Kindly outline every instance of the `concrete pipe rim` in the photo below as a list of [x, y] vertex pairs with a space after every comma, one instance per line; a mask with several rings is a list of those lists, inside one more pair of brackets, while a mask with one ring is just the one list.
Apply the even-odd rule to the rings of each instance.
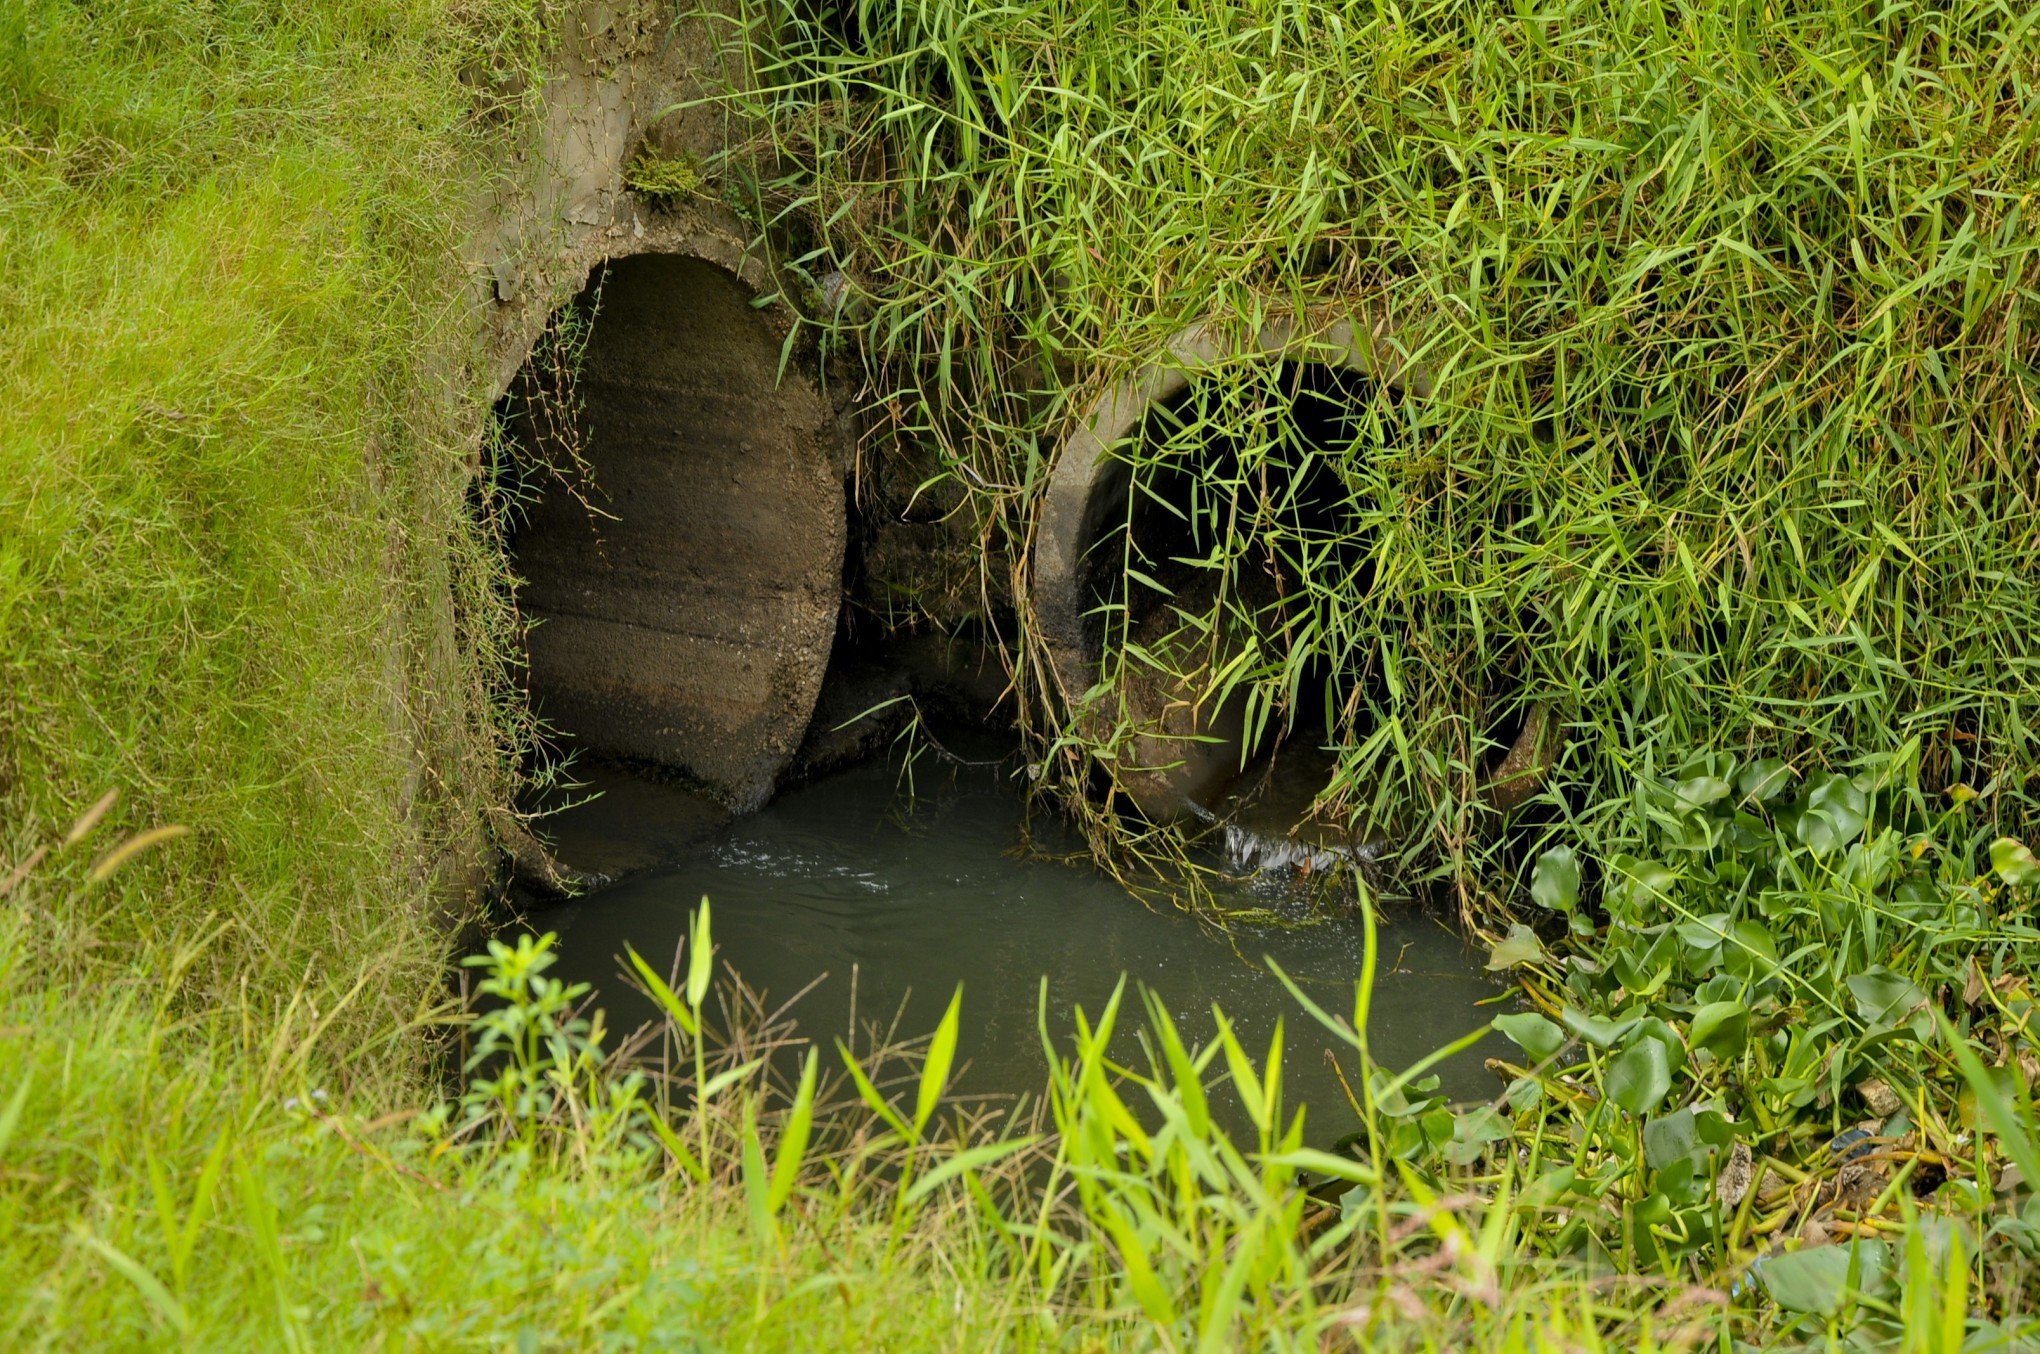
[[[1390, 319], [1345, 306], [1268, 319], [1247, 329], [1207, 320], [1178, 331], [1159, 355], [1110, 383], [1089, 403], [1055, 450], [1036, 523], [1028, 588], [1035, 625], [1065, 709], [1073, 713], [1102, 678], [1102, 663], [1086, 633], [1082, 563], [1095, 538], [1093, 496], [1125, 464], [1113, 454], [1157, 409], [1188, 391], [1196, 380], [1240, 361], [1309, 363], [1357, 373], [1386, 387], [1423, 399], [1435, 389], [1431, 369], [1413, 356]], [[1559, 753], [1560, 730], [1550, 706], [1534, 702], [1525, 712], [1524, 726], [1493, 772], [1483, 777], [1478, 794], [1492, 808], [1506, 813], [1539, 793]], [[1115, 763], [1104, 764], [1114, 786], [1153, 822], [1209, 817], [1208, 807], [1174, 787], [1164, 772], [1123, 773]], [[1088, 718], [1116, 723], [1126, 699], [1117, 692]]]

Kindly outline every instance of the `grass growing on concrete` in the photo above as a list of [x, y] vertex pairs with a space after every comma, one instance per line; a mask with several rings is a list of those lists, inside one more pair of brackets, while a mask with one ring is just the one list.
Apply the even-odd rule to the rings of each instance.
[[[1212, 694], [1242, 687], [1282, 718], [1307, 670], [1328, 670], [1344, 700], [1295, 710], [1298, 734], [1342, 751], [1328, 803], [1431, 860], [1465, 862], [1495, 827], [1476, 790], [1502, 733], [1535, 702], [1556, 709], [1568, 735], [1548, 814], [1620, 800], [1630, 781], [1712, 746], [1840, 767], [1918, 736], [1928, 783], [1982, 788], [2006, 823], [2029, 821], [2040, 742], [2031, 735], [2040, 599], [2033, 590], [2036, 284], [2040, 12], [2019, 3], [1666, 7], [1640, 0], [1089, 3], [798, 6], [761, 1], [749, 10], [771, 143], [731, 160], [769, 219], [794, 235], [839, 334], [868, 355], [871, 392], [899, 437], [935, 448], [1022, 594], [1046, 456], [1093, 396], [1199, 320], [1246, 327], [1319, 308], [1356, 313], [1433, 377], [1426, 398], [1374, 389], [1330, 460], [1347, 488], [1334, 549], [1286, 521], [1268, 480], [1296, 453], [1274, 399], [1253, 389], [1173, 441], [1126, 448], [1136, 488], [1188, 471], [1215, 522], [1183, 555], [1222, 580], [1278, 574], [1280, 600], [1138, 575], [1181, 612], [1180, 641], [1232, 626], [1265, 639], [1232, 668], [1181, 641], [1130, 656]], [[1068, 709], [1088, 693], [1055, 690], [1022, 609], [1010, 641], [1021, 683]], [[1120, 734], [1068, 737], [1053, 760], [1072, 789]], [[1237, 460], [1204, 467], [1182, 453], [1215, 432], [1235, 441]]]

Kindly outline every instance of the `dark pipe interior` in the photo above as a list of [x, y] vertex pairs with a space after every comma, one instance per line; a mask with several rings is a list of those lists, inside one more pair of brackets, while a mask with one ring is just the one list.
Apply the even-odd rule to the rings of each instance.
[[[1239, 407], [1219, 409], [1211, 382], [1198, 382], [1150, 412], [1137, 437], [1142, 449], [1157, 448], [1174, 437], [1180, 447], [1185, 430], [1209, 424], [1214, 430], [1193, 435], [1193, 453], [1135, 467], [1123, 461], [1094, 496], [1083, 580], [1089, 611], [1086, 637], [1093, 653], [1100, 653], [1123, 608], [1129, 632], [1141, 632], [1174, 604], [1208, 605], [1215, 571], [1192, 562], [1210, 554], [1215, 539], [1265, 495], [1284, 533], [1324, 551], [1333, 569], [1356, 572], [1363, 589], [1372, 570], [1351, 519], [1347, 468], [1380, 442], [1379, 422], [1366, 407], [1382, 396], [1378, 385], [1357, 371], [1320, 364], [1290, 362], [1277, 368], [1269, 407], [1255, 412], [1281, 421], [1286, 430], [1249, 477], [1241, 472], [1245, 439], [1221, 430]], [[1293, 730], [1317, 743], [1330, 736], [1347, 695], [1326, 663], [1313, 661], [1282, 737]], [[1243, 588], [1259, 608], [1297, 587], [1290, 566], [1257, 543], [1233, 586]], [[1128, 564], [1161, 586], [1153, 589], [1128, 577]]]

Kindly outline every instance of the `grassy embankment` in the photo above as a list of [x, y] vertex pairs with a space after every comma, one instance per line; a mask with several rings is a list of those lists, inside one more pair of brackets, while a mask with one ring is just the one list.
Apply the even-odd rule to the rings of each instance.
[[[465, 533], [465, 462], [484, 407], [459, 378], [471, 338], [455, 259], [462, 217], [524, 109], [481, 107], [464, 71], [527, 64], [551, 38], [523, 6], [83, 6], [54, 0], [0, 15], [0, 329], [7, 355], [0, 462], [0, 774], [6, 829], [0, 928], [1, 1339], [9, 1346], [319, 1347], [755, 1343], [765, 1347], [985, 1345], [1025, 1296], [948, 1264], [971, 1247], [969, 1228], [914, 1209], [899, 1228], [824, 1215], [787, 1250], [752, 1232], [739, 1187], [696, 1188], [633, 1145], [581, 1133], [544, 1150], [438, 1150], [411, 1122], [434, 1099], [426, 1058], [444, 1006], [447, 925], [428, 874], [503, 774], [485, 706], [487, 651], [447, 659], [449, 593], [475, 622], [497, 567]], [[95, 825], [86, 811], [112, 786], [123, 796]], [[166, 824], [189, 830], [122, 855]]]
[[[463, 464], [480, 394], [460, 388], [459, 180], [483, 172], [493, 132], [457, 76], [472, 61], [526, 62], [541, 36], [516, 8], [353, 5], [319, 16], [257, 6], [87, 8], [47, 1], [0, 18], [5, 431], [0, 434], [0, 766], [10, 862], [56, 847], [9, 889], [0, 923], [0, 1330], [11, 1345], [705, 1344], [950, 1348], [988, 1344], [1316, 1345], [1325, 1332], [1534, 1348], [1547, 1337], [1592, 1343], [1895, 1322], [1946, 1349], [2021, 1304], [2023, 1217], [1984, 1187], [2005, 1155], [2033, 1157], [2022, 1090], [2024, 981], [2016, 851], [1984, 887], [1970, 884], [1978, 829], [1915, 798], [1912, 755], [1797, 791], [1723, 763], [1689, 767], [1671, 800], [1652, 775], [1578, 854], [1660, 862], [1601, 911], [1560, 856], [1540, 867], [1538, 892], [1603, 974], [1649, 966], [1615, 983], [1519, 949], [1556, 1021], [1511, 1026], [1536, 1061], [1494, 1111], [1452, 1114], [1351, 1064], [1369, 1137], [1351, 1160], [1299, 1155], [1281, 1115], [1235, 1146], [1204, 1121], [1204, 1084], [1223, 1076], [1279, 1099], [1270, 1065], [1220, 1039], [1190, 1053], [1157, 1026], [1153, 1073], [1117, 1088], [1089, 1032], [1064, 1057], [1044, 1143], [944, 1128], [941, 1034], [881, 1113], [809, 1116], [819, 1092], [724, 1079], [705, 1112], [672, 1112], [704, 1079], [637, 1088], [602, 1067], [523, 955], [499, 961], [509, 1006], [483, 1029], [522, 1050], [443, 1108], [423, 1076], [445, 945], [423, 865], [458, 838], [500, 772], [482, 651], [447, 660], [449, 595], [484, 649], [490, 562], [463, 533]], [[1869, 1066], [1916, 1105], [1903, 1181], [1841, 1217], [1817, 1192], [1840, 1172], [1811, 1156]], [[1732, 1308], [1709, 1289], [1804, 1219], [1890, 1234], [1896, 1247], [1768, 1270]], [[1223, 10], [1114, 36], [1164, 55], [1104, 71], [1135, 90], [1224, 45], [1257, 12]], [[2019, 17], [2007, 13], [1934, 57], [2023, 89]], [[1863, 749], [1904, 724], [1839, 673], [1842, 714], [1799, 730]], [[2017, 715], [2022, 648], [1941, 666]], [[2020, 616], [1998, 517], [1961, 537], [2005, 585], [1990, 614]], [[1741, 1220], [1717, 1184], [1735, 1141], [1763, 1168]], [[668, 1032], [692, 1068], [705, 988], [691, 971]], [[1720, 411], [1669, 373], [1675, 426], [1704, 439]], [[1938, 157], [1985, 180], [2016, 181], [2018, 141], [1995, 133], [2005, 156]], [[2018, 427], [2022, 408], [1987, 366], [1971, 391], [1988, 418]], [[1968, 351], [2019, 361], [2018, 329], [1957, 327]], [[2021, 788], [2024, 746], [1987, 721], [1980, 732]], [[73, 845], [59, 837], [111, 785], [124, 799]], [[166, 823], [191, 829], [120, 862], [114, 843]], [[1291, 1188], [1304, 1167], [1342, 1182], [1320, 1209]], [[1697, 300], [1750, 290], [1701, 270], [1685, 282]], [[1056, 249], [1072, 294], [1086, 294], [1085, 249]], [[1662, 743], [1680, 756], [1712, 740], [1674, 723]], [[1929, 1163], [1951, 1179], [1945, 1194], [1909, 1190]], [[1972, 1033], [1949, 1041], [1931, 1021], [1936, 1008]], [[1946, 981], [1984, 956], [1978, 990]], [[1957, 1048], [2010, 1070], [1964, 1071]], [[1586, 1061], [1554, 1059], [1565, 1027]], [[743, 1067], [744, 1040], [705, 1067]], [[1888, 635], [1856, 643], [1874, 670]], [[1950, 1221], [1908, 1230], [1915, 1207]]]

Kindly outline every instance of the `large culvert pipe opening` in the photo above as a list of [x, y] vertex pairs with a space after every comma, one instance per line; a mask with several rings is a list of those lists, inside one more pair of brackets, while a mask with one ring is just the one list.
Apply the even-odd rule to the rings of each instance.
[[753, 305], [754, 290], [718, 264], [684, 254], [656, 253], [615, 259], [595, 267], [582, 294], [556, 317], [504, 401], [526, 514], [509, 541], [529, 631], [529, 685], [534, 707], [566, 747], [676, 769], [740, 810], [762, 804], [798, 747], [812, 713], [835, 630], [845, 537], [843, 491], [829, 451], [830, 412], [811, 381], [781, 365], [782, 337]]
[[1183, 337], [1164, 361], [1107, 393], [1060, 451], [1045, 509], [1033, 593], [1060, 677], [1069, 695], [1103, 685], [1114, 694], [1091, 714], [1094, 735], [1113, 722], [1124, 733], [1112, 759], [1112, 780], [1149, 818], [1165, 820], [1207, 812], [1247, 763], [1296, 731], [1312, 749], [1326, 742], [1349, 695], [1322, 656], [1322, 627], [1312, 625], [1312, 581], [1365, 573], [1364, 534], [1350, 513], [1352, 469], [1383, 434], [1379, 383], [1347, 342], [1293, 341], [1286, 331], [1265, 331], [1243, 346], [1201, 329]]

